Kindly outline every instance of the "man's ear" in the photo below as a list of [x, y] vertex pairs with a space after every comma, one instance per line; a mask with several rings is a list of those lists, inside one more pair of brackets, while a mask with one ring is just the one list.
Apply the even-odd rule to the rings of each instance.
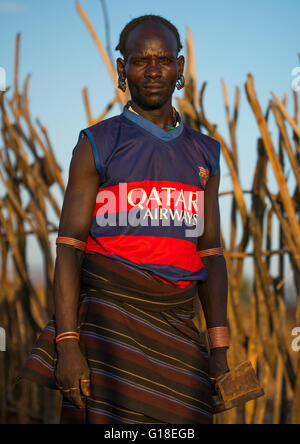
[[178, 66], [178, 76], [179, 78], [183, 75], [185, 63], [185, 60], [184, 56], [180, 56], [180, 58], [179, 56], [177, 60]]
[[121, 78], [126, 78], [125, 67], [125, 62], [122, 58], [118, 58], [117, 61], [117, 68], [118, 76]]

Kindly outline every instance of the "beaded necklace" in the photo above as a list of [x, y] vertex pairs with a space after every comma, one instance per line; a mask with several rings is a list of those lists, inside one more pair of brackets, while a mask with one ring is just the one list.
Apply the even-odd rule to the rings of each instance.
[[[180, 116], [176, 109], [173, 107], [172, 106], [173, 118], [174, 123], [170, 125], [167, 125], [161, 128], [165, 131], [168, 132], [176, 128], [178, 124], [181, 121]], [[129, 100], [125, 106], [128, 110], [130, 107], [132, 111], [135, 112], [132, 108], [132, 104]]]

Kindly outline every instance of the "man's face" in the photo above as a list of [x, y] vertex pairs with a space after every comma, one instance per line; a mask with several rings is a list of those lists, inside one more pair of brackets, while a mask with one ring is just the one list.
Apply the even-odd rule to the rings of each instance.
[[182, 56], [177, 59], [177, 41], [173, 32], [163, 25], [155, 23], [145, 23], [139, 25], [129, 33], [126, 43], [126, 60], [118, 59], [118, 72], [121, 77], [125, 74], [127, 78], [132, 100], [142, 108], [148, 110], [160, 108], [171, 99], [173, 93], [178, 79], [183, 74], [184, 60]]

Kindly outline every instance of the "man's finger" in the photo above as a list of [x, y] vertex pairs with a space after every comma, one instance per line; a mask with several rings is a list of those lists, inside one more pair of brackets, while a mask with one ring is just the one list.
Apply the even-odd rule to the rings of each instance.
[[78, 387], [74, 387], [67, 389], [63, 391], [64, 396], [75, 406], [79, 408], [83, 408], [84, 406], [80, 394], [79, 385]]
[[80, 380], [80, 386], [82, 394], [87, 397], [91, 396], [91, 395], [90, 378], [83, 378], [81, 379]]
[[75, 406], [79, 408], [83, 408], [84, 406], [84, 404], [81, 398], [79, 387], [77, 389], [70, 392], [70, 395], [71, 401]]

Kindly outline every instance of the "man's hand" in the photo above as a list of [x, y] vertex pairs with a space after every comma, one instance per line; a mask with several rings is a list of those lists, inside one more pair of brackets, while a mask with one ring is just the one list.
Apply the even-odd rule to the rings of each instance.
[[58, 360], [55, 375], [57, 380], [57, 384], [64, 397], [74, 405], [79, 408], [83, 408], [84, 404], [81, 396], [87, 397], [91, 395], [90, 390], [90, 371], [86, 360], [81, 351], [77, 342], [69, 341], [62, 341], [58, 346]]
[[218, 378], [218, 377], [223, 375], [229, 371], [229, 369], [227, 359], [227, 348], [218, 348], [211, 350], [210, 363], [210, 377], [213, 378]]

